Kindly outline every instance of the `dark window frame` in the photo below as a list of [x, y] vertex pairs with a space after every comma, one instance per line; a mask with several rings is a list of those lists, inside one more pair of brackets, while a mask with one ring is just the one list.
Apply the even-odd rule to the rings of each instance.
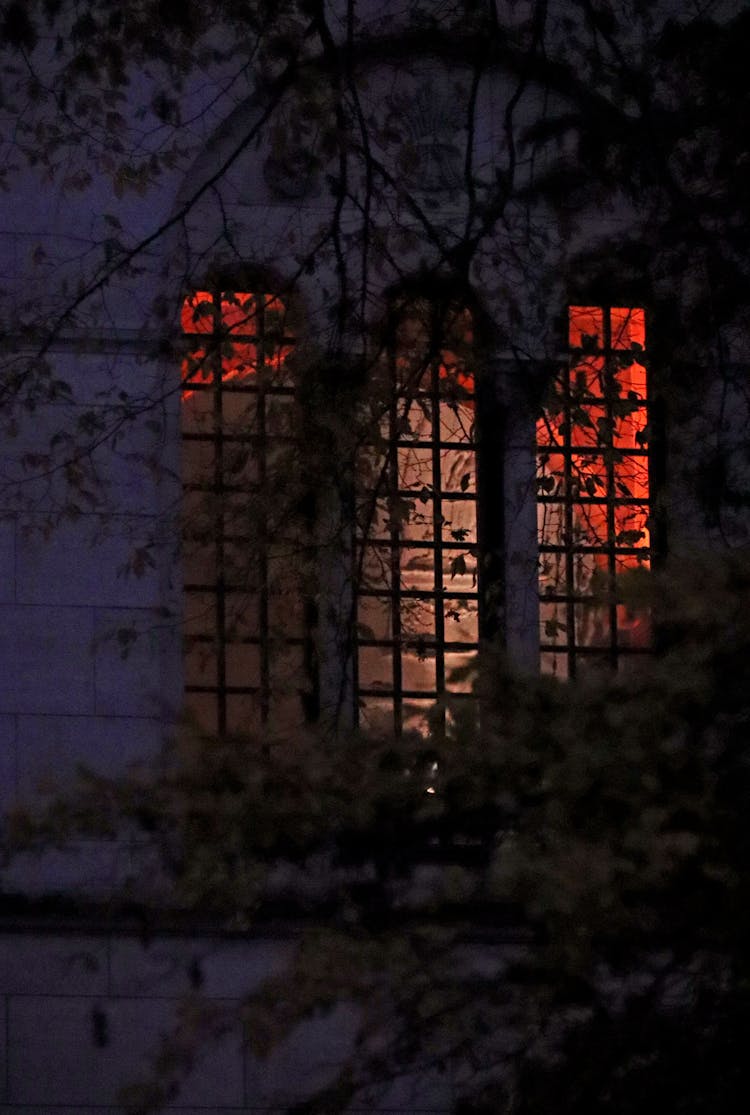
[[[417, 384], [404, 382], [393, 329], [384, 347], [388, 386], [383, 418], [386, 428], [379, 448], [385, 452], [377, 490], [367, 494], [391, 507], [415, 498], [400, 474], [400, 454], [415, 450], [430, 458], [430, 489], [424, 498], [432, 513], [433, 535], [417, 539], [406, 533], [398, 514], [389, 514], [387, 534], [374, 540], [358, 529], [356, 509], [352, 511], [355, 539], [351, 549], [354, 613], [351, 619], [351, 661], [338, 663], [343, 677], [350, 677], [355, 723], [363, 702], [374, 701], [392, 705], [391, 728], [398, 736], [407, 726], [409, 704], [421, 709], [438, 731], [445, 726], [448, 709], [473, 699], [470, 689], [452, 685], [447, 655], [479, 656], [481, 645], [503, 639], [505, 576], [504, 474], [507, 412], [492, 376], [484, 375], [477, 350], [471, 360], [472, 391], [459, 373], [453, 382], [441, 367], [441, 348], [435, 336]], [[541, 638], [540, 653], [565, 659], [564, 677], [575, 677], [583, 661], [598, 658], [616, 669], [629, 657], [649, 652], [652, 644], [635, 646], [622, 643], [617, 561], [624, 558], [651, 560], [654, 556], [653, 483], [648, 500], [615, 494], [614, 452], [610, 452], [605, 493], [574, 494], [571, 465], [576, 454], [603, 458], [614, 443], [586, 448], [572, 438], [572, 408], [581, 404], [572, 386], [575, 354], [558, 375], [563, 400], [562, 443], [553, 447], [563, 462], [562, 494], [541, 491], [536, 505], [564, 507], [564, 539], [557, 543], [540, 540], [539, 559], [554, 553], [566, 559], [564, 591], [540, 592], [540, 622], [545, 604], [557, 604], [565, 611], [564, 640]], [[278, 399], [295, 399], [295, 385], [274, 380], [272, 361], [267, 359], [266, 305], [274, 301], [273, 295], [256, 295], [257, 309], [251, 329], [227, 328], [222, 316], [222, 297], [230, 288], [226, 282], [207, 285], [213, 304], [212, 329], [184, 330], [186, 340], [202, 352], [203, 381], [188, 378], [189, 391], [211, 396], [213, 423], [208, 432], [183, 431], [183, 446], [209, 446], [211, 480], [185, 478], [184, 493], [207, 492], [216, 502], [220, 517], [223, 497], [239, 492], [254, 496], [267, 492], [269, 451], [284, 435], [269, 432], [267, 405]], [[211, 597], [211, 617], [206, 630], [190, 637], [194, 646], [214, 647], [215, 677], [203, 684], [188, 680], [185, 693], [213, 699], [217, 732], [236, 731], [228, 706], [235, 698], [250, 697], [257, 701], [261, 726], [273, 719], [273, 699], [268, 551], [273, 541], [267, 518], [259, 514], [246, 534], [228, 534], [223, 519], [213, 525], [216, 576], [211, 583], [185, 578], [186, 601], [201, 594]], [[609, 634], [605, 644], [586, 645], [575, 628], [580, 606], [594, 606], [592, 597], [577, 591], [572, 570], [575, 555], [605, 555], [608, 584], [604, 594]], [[243, 543], [258, 563], [256, 632], [230, 639], [227, 619], [231, 594], [248, 592], [247, 585], [234, 585], [226, 576], [227, 546]], [[311, 596], [304, 600], [304, 630], [285, 639], [285, 645], [302, 649], [299, 690], [306, 720], [315, 720], [320, 710], [318, 665], [315, 641], [318, 603]], [[617, 509], [647, 504], [651, 525], [651, 547], [617, 544]], [[604, 545], [575, 545], [573, 518], [577, 508], [604, 506], [608, 517], [608, 539]], [[247, 446], [257, 468], [255, 485], [234, 488], [225, 481], [224, 456], [230, 446]], [[473, 503], [476, 535], [467, 541], [443, 533], [443, 508], [447, 500], [454, 505]], [[600, 345], [590, 350], [602, 358], [604, 382], [612, 382], [624, 356], [612, 343], [610, 312], [618, 305], [599, 303], [605, 325]], [[258, 647], [257, 677], [229, 684], [227, 650], [234, 643]], [[444, 486], [443, 455], [459, 451], [473, 458], [474, 482], [469, 491]], [[253, 345], [258, 366], [252, 378], [226, 380], [223, 370], [228, 345]], [[225, 398], [252, 397], [256, 422], [252, 430], [228, 431], [221, 425]], [[476, 611], [476, 636], [446, 639], [446, 601], [468, 606]], [[369, 600], [387, 605], [390, 626], [384, 635], [360, 633], [357, 607]], [[469, 401], [475, 415], [470, 437], [448, 438], [441, 424], [441, 409], [466, 407]], [[407, 656], [421, 653], [434, 659], [434, 684], [420, 688], [409, 687], [403, 675]], [[388, 656], [390, 675], [382, 685], [364, 684], [359, 667], [359, 653], [370, 650]], [[428, 555], [432, 581], [410, 586], [402, 583], [406, 550]], [[469, 551], [475, 556], [472, 587], [450, 585], [450, 562]], [[360, 567], [366, 546], [383, 555], [384, 584], [368, 584]], [[408, 630], [404, 617], [421, 606], [433, 615], [432, 627], [421, 634]], [[423, 407], [430, 428], [413, 435], [403, 417], [414, 403]], [[652, 437], [643, 448], [626, 450], [626, 456], [645, 460], [650, 482], [656, 468]], [[615, 391], [587, 400], [584, 405], [599, 406], [613, 430]], [[653, 419], [652, 377], [649, 372], [642, 408], [649, 430]], [[295, 338], [286, 331], [272, 335], [275, 348], [294, 345]], [[537, 445], [537, 457], [552, 450], [550, 445]]]
[[[395, 310], [384, 349], [388, 370], [388, 398], [384, 406], [385, 446], [377, 490], [359, 494], [366, 500], [381, 501], [388, 524], [387, 538], [374, 541], [358, 519], [353, 550], [353, 575], [355, 607], [368, 601], [388, 602], [390, 630], [384, 638], [361, 632], [356, 611], [353, 665], [354, 714], [362, 725], [367, 725], [366, 702], [379, 701], [392, 707], [391, 728], [397, 736], [418, 720], [429, 720], [434, 731], [444, 730], [448, 710], [473, 701], [473, 692], [451, 681], [452, 668], [445, 656], [478, 654], [481, 640], [498, 633], [501, 617], [498, 608], [486, 609], [484, 588], [496, 570], [497, 541], [502, 535], [502, 486], [497, 437], [483, 440], [478, 432], [490, 408], [497, 415], [501, 410], [481, 379], [475, 343], [470, 378], [441, 368], [442, 346], [450, 347], [450, 337], [441, 338], [446, 319], [469, 313], [472, 333], [477, 333], [477, 315], [452, 299], [447, 302], [428, 303], [430, 343], [423, 365], [404, 379], [398, 364], [399, 344], [396, 325], [401, 310], [409, 310], [409, 300]], [[434, 524], [431, 537], [415, 541], [396, 508], [415, 501], [415, 491], [405, 485], [399, 455], [413, 451], [429, 456], [429, 490], [417, 496]], [[404, 683], [404, 660], [421, 646], [425, 656], [434, 659], [434, 684], [412, 689]], [[444, 537], [444, 507], [474, 505], [474, 538]], [[444, 456], [462, 453], [473, 459], [473, 479], [464, 491], [444, 485]], [[359, 653], [380, 650], [390, 657], [389, 677], [378, 685], [363, 684], [359, 667]], [[430, 554], [431, 579], [423, 588], [401, 584], [408, 552]], [[362, 563], [365, 546], [383, 552], [386, 585], [369, 587], [363, 574]], [[446, 620], [458, 617], [460, 606], [475, 610], [476, 633], [474, 637], [445, 639]], [[473, 410], [471, 437], [445, 437], [446, 408], [455, 412], [457, 427], [460, 423], [458, 408]], [[405, 629], [404, 616], [421, 605], [433, 618], [430, 626], [417, 636]], [[415, 437], [408, 420], [412, 409], [422, 407], [428, 429]], [[489, 516], [479, 512], [481, 499], [494, 498], [497, 514]], [[471, 589], [451, 585], [453, 576], [473, 577]], [[494, 554], [491, 570], [484, 555]]]
[[[226, 282], [206, 283], [204, 289], [187, 294], [185, 305], [199, 294], [208, 293], [213, 305], [211, 331], [183, 328], [183, 341], [201, 356], [187, 354], [181, 388], [183, 407], [189, 394], [208, 395], [212, 400], [210, 429], [192, 431], [182, 413], [183, 494], [202, 493], [216, 505], [211, 534], [214, 574], [209, 580], [190, 580], [190, 544], [205, 538], [205, 529], [192, 534], [192, 523], [185, 521], [182, 532], [185, 608], [189, 613], [191, 600], [210, 598], [203, 632], [186, 634], [186, 651], [201, 647], [214, 675], [201, 683], [187, 679], [184, 688], [188, 706], [192, 697], [209, 699], [208, 723], [221, 735], [244, 730], [240, 719], [233, 714], [232, 705], [241, 706], [241, 698], [251, 698], [261, 727], [271, 719], [273, 698], [272, 643], [278, 643], [278, 633], [271, 639], [271, 538], [267, 511], [270, 492], [269, 450], [283, 442], [295, 444], [295, 433], [270, 433], [273, 404], [283, 400], [291, 407], [296, 393], [294, 384], [277, 382], [272, 353], [295, 346], [295, 337], [284, 330], [280, 334], [268, 325], [268, 309], [277, 299], [273, 295], [253, 293], [254, 311], [248, 330], [225, 325], [222, 309], [224, 301], [245, 297], [246, 288]], [[300, 677], [299, 694], [307, 720], [315, 704], [316, 672], [309, 611], [312, 603], [306, 598], [301, 605], [304, 612], [304, 633], [283, 637], [285, 648], [301, 648], [304, 677]], [[240, 494], [254, 499], [254, 514], [245, 531], [227, 530], [224, 498]], [[257, 471], [256, 479], [236, 484], [227, 481], [226, 465], [229, 452], [246, 447]], [[240, 682], [228, 680], [233, 672], [227, 660], [233, 648], [257, 647], [257, 668]], [[226, 378], [224, 364], [232, 355], [231, 346], [252, 346], [255, 365], [252, 376]], [[230, 551], [243, 546], [254, 561], [254, 584], [230, 579]], [[245, 400], [253, 409], [253, 429], [228, 429], [224, 414]], [[243, 600], [243, 621], [252, 606], [255, 633], [239, 635], [233, 631], [232, 600]], [[194, 446], [209, 456], [208, 477], [191, 475], [188, 460]]]
[[[653, 379], [647, 362], [651, 324], [643, 307], [612, 301], [571, 305], [567, 311], [600, 311], [602, 319], [602, 335], [596, 344], [592, 337], [580, 346], [569, 346], [569, 355], [556, 376], [553, 401], [562, 414], [558, 427], [562, 440], [556, 443], [552, 435], [537, 444], [537, 505], [540, 517], [557, 508], [562, 512], [563, 521], [557, 543], [544, 541], [544, 526], [539, 526], [540, 591], [540, 660], [543, 672], [556, 672], [560, 662], [563, 678], [575, 678], [585, 664], [600, 661], [617, 670], [633, 657], [651, 653], [654, 644], [648, 618], [642, 613], [638, 621], [649, 628], [647, 638], [634, 645], [623, 620], [622, 573], [640, 566], [648, 569], [654, 560], [657, 543], [654, 520], [655, 456]], [[632, 413], [641, 413], [645, 420], [636, 436], [643, 439], [636, 448], [617, 445], [621, 403], [619, 373], [636, 363], [644, 366], [645, 390], [632, 404]], [[645, 346], [629, 348], [612, 339], [613, 313], [643, 314]], [[650, 535], [648, 545], [631, 544], [618, 519], [629, 507], [632, 515], [642, 514]], [[602, 361], [602, 394], [584, 391], [571, 379], [588, 361]], [[583, 589], [576, 576], [576, 565], [588, 558], [592, 563], [605, 558], [597, 591]], [[645, 465], [645, 494], [627, 494], [626, 471], [618, 475], [617, 464], [631, 460], [634, 475], [639, 461]], [[579, 636], [581, 615], [598, 613], [604, 632], [588, 642]], [[596, 442], [588, 445], [575, 439], [574, 429], [600, 411]], [[563, 566], [563, 589], [543, 588], [546, 558]], [[579, 523], [601, 507], [606, 513], [605, 538], [598, 538], [590, 523], [581, 530]], [[563, 459], [554, 491], [548, 488], [553, 482], [547, 467], [550, 455]], [[604, 483], [601, 495], [586, 464], [601, 461]], [[563, 610], [564, 620], [544, 620], [545, 606]], [[549, 403], [543, 410], [540, 422], [548, 421]], [[582, 494], [587, 481], [592, 487]], [[589, 532], [588, 544], [581, 541]], [[577, 457], [585, 462], [577, 467]]]

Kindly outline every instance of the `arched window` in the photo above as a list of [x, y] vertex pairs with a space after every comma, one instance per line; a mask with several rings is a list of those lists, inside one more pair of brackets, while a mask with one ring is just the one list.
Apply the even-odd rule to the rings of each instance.
[[288, 513], [283, 477], [290, 476], [296, 449], [293, 388], [288, 361], [294, 345], [285, 305], [279, 297], [218, 287], [191, 293], [182, 304], [181, 324], [188, 343], [182, 369], [182, 457], [184, 500], [183, 553], [185, 606], [185, 684], [187, 706], [207, 730], [221, 733], [246, 732], [263, 726], [273, 713], [276, 726], [301, 717], [300, 708], [310, 684], [310, 647], [306, 632], [304, 591], [299, 570], [300, 527]]
[[588, 665], [603, 661], [617, 668], [630, 656], [648, 651], [650, 640], [649, 618], [644, 611], [628, 606], [628, 580], [650, 564], [650, 503], [645, 313], [641, 307], [571, 306], [568, 314], [570, 360], [557, 377], [537, 428], [541, 646], [542, 671], [562, 677], [573, 677]]
[[397, 312], [382, 369], [384, 388], [375, 443], [364, 450], [360, 461], [355, 584], [357, 591], [357, 696], [361, 724], [386, 731], [419, 730], [437, 702], [461, 700], [471, 695], [470, 669], [479, 641], [479, 592], [477, 580], [477, 484], [472, 320], [467, 310], [411, 302]]
[[[355, 539], [351, 580], [347, 574], [352, 518], [345, 495], [335, 516], [325, 499], [306, 504], [328, 507], [328, 519], [303, 522], [300, 511], [313, 483], [336, 487], [333, 477], [311, 469], [310, 429], [327, 429], [308, 420], [303, 445], [291, 372], [294, 338], [283, 301], [276, 296], [218, 288], [191, 293], [182, 306], [182, 324], [189, 346], [183, 363], [182, 410], [185, 519], [186, 693], [188, 705], [207, 728], [220, 732], [251, 731], [269, 722], [275, 735], [316, 715], [324, 680], [328, 702], [339, 708], [353, 690], [361, 725], [390, 733], [422, 729], [431, 715], [439, 721], [470, 697], [480, 637], [502, 637], [508, 606], [504, 469], [511, 437], [506, 410], [486, 379], [478, 384], [474, 318], [464, 307], [410, 299], [393, 308], [385, 346], [363, 400], [348, 396], [356, 429], [367, 429], [356, 464]], [[537, 428], [538, 541], [542, 671], [569, 678], [596, 661], [616, 666], [649, 648], [649, 617], [628, 603], [627, 580], [650, 564], [648, 416], [643, 309], [586, 305], [569, 308], [570, 361], [556, 378]], [[335, 612], [341, 619], [342, 640], [320, 634]], [[357, 616], [353, 658], [349, 659], [352, 594]], [[341, 561], [336, 577], [323, 575], [338, 559], [330, 547], [339, 545]], [[340, 464], [345, 479], [351, 467], [350, 456]]]

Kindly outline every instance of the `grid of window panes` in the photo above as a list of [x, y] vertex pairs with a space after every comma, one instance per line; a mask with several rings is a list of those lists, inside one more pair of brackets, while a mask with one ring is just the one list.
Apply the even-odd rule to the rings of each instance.
[[634, 584], [639, 572], [650, 564], [649, 516], [650, 512], [647, 377], [645, 363], [645, 310], [631, 307], [573, 306], [569, 308], [570, 360], [557, 377], [537, 427], [540, 635], [542, 672], [573, 678], [590, 664], [603, 663], [620, 668], [628, 657], [647, 651], [650, 641], [649, 616], [632, 602]]
[[187, 707], [205, 729], [219, 734], [252, 731], [267, 721], [273, 710], [275, 723], [299, 707], [299, 688], [308, 672], [310, 649], [306, 639], [303, 594], [297, 579], [299, 538], [285, 517], [284, 503], [274, 499], [274, 485], [294, 445], [293, 390], [285, 364], [294, 343], [288, 333], [285, 308], [280, 299], [249, 292], [194, 291], [182, 304], [182, 330], [191, 339], [182, 370], [183, 564], [185, 604], [185, 687]]
[[430, 715], [471, 695], [471, 672], [478, 644], [476, 452], [474, 442], [474, 380], [470, 369], [471, 322], [467, 313], [453, 311], [449, 325], [441, 324], [450, 339], [430, 357], [427, 324], [414, 316], [402, 320], [389, 361], [390, 386], [388, 411], [380, 420], [381, 452], [367, 451], [365, 466], [360, 469], [355, 580], [357, 587], [358, 652], [356, 665], [359, 718], [364, 727], [385, 731], [423, 730]]

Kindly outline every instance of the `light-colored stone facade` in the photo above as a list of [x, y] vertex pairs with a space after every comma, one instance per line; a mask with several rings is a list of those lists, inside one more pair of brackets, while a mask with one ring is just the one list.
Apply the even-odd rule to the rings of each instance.
[[[44, 358], [71, 393], [39, 404], [12, 433], [0, 433], [0, 807], [34, 803], [42, 790], [65, 793], [79, 764], [110, 776], [157, 753], [182, 709], [179, 398], [179, 308], [211, 268], [253, 268], [283, 285], [292, 281], [307, 324], [304, 345], [323, 352], [334, 331], [330, 314], [335, 254], [315, 269], [300, 264], [337, 208], [325, 185], [326, 166], [307, 190], [289, 181], [261, 126], [263, 107], [249, 83], [216, 103], [222, 73], [185, 91], [186, 106], [209, 105], [195, 116], [193, 154], [144, 194], [115, 195], [104, 173], [80, 193], [42, 182], [28, 170], [14, 181], [1, 215], [3, 366], [32, 355], [37, 341], [82, 283], [90, 294], [44, 343]], [[135, 933], [67, 922], [59, 913], [22, 922], [12, 912], [0, 937], [0, 1115], [116, 1115], [118, 1090], [136, 1080], [191, 989], [190, 968], [200, 965], [202, 997], [228, 1009], [288, 960], [294, 929], [243, 940], [195, 933], [163, 934], [145, 946]], [[569, 258], [630, 227], [635, 216], [624, 200], [616, 212], [592, 210], [565, 242], [547, 206], [513, 210], [476, 264], [479, 296], [503, 339], [489, 361], [495, 391], [508, 419], [501, 448], [506, 616], [505, 648], [519, 667], [534, 670], [538, 657], [534, 420], [526, 391], [540, 365], [560, 357], [553, 321], [565, 304], [551, 306], [547, 323], [508, 307], [535, 268], [543, 269], [551, 297], [564, 296]], [[263, 1063], [249, 1053], [238, 1022], [204, 1052], [171, 1105], [185, 1115], [287, 1111], [289, 1104], [324, 1083], [356, 1040], [357, 1013], [343, 1003], [328, 1014], [307, 1021]], [[447, 245], [466, 217], [469, 199], [455, 187], [456, 151], [465, 153], [467, 130], [458, 126], [445, 145], [426, 154], [429, 181], [381, 191], [371, 216], [386, 227], [396, 211], [405, 243], [395, 269], [384, 252], [367, 301], [368, 325], [381, 319], [396, 279], [428, 270], [439, 253], [408, 208], [411, 190]], [[741, 336], [733, 356], [733, 374], [683, 427], [683, 442], [672, 458], [665, 492], [673, 505], [672, 538], [699, 545], [709, 539], [690, 470], [692, 426], [704, 443], [718, 430], [724, 455], [740, 473], [748, 410], [742, 379], [747, 354]], [[3, 873], [3, 892], [39, 900], [51, 893], [103, 899], [138, 866], [138, 850], [126, 844], [89, 842], [73, 850], [17, 858]], [[432, 109], [451, 120], [445, 97], [430, 101], [430, 90], [452, 88], [465, 97], [472, 74], [427, 57], [417, 66], [371, 64], [361, 89], [365, 110], [377, 112], [386, 93], [407, 117], [406, 127], [419, 149], [435, 130]], [[62, 472], [23, 462], [28, 454], [45, 454], [55, 436], [105, 415], [109, 434], [85, 456], [97, 475], [96, 497], [70, 508], [70, 486]], [[477, 185], [482, 188], [508, 159], [502, 116], [515, 92], [515, 82], [501, 73], [480, 83], [472, 139]], [[374, 1088], [353, 1111], [449, 1112], [452, 1104], [451, 1081], [427, 1073]], [[350, 663], [335, 660], [341, 604], [340, 571], [327, 554], [320, 577], [322, 688], [336, 696], [347, 682]], [[99, 286], [86, 254], [106, 237], [103, 214], [116, 215], [128, 244], [164, 228], [138, 257], [138, 274], [116, 272]], [[519, 195], [552, 155], [542, 143], [519, 166]], [[748, 541], [747, 509], [735, 508], [713, 531]], [[543, 233], [546, 261], [523, 258], [532, 226]], [[532, 87], [524, 91], [519, 113], [536, 114], [543, 95]], [[340, 215], [342, 236], [357, 231], [358, 209], [351, 205]], [[216, 185], [190, 200], [229, 158], [229, 168]], [[372, 27], [388, 24], [390, 7], [376, 3]], [[121, 429], [111, 430], [120, 403], [129, 411]], [[352, 286], [360, 282], [361, 257], [352, 258]], [[447, 168], [447, 188], [435, 194], [435, 178]], [[149, 560], [136, 569], [132, 556], [145, 546]], [[258, 142], [241, 142], [258, 123]], [[137, 76], [128, 110], [138, 104]]]

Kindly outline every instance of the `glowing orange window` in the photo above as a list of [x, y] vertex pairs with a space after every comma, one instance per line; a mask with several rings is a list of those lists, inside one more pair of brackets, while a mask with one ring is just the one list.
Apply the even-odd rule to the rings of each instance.
[[197, 387], [214, 384], [218, 373], [222, 382], [246, 381], [258, 371], [259, 364], [270, 370], [281, 371], [291, 350], [291, 343], [283, 335], [285, 308], [280, 298], [246, 292], [226, 292], [196, 291], [185, 299], [181, 312], [182, 332], [202, 338], [183, 361], [183, 396], [188, 397]]
[[429, 719], [434, 730], [445, 706], [471, 700], [471, 669], [479, 642], [479, 603], [477, 545], [477, 476], [474, 391], [475, 355], [471, 314], [462, 308], [446, 308], [419, 301], [406, 303], [397, 314], [388, 351], [381, 365], [383, 395], [376, 409], [378, 452], [368, 445], [361, 454], [357, 507], [356, 592], [358, 629], [356, 671], [359, 718], [364, 727], [387, 731], [423, 730]]
[[556, 378], [537, 426], [537, 470], [542, 670], [562, 676], [575, 676], [585, 664], [604, 660], [617, 667], [627, 655], [647, 651], [650, 641], [649, 616], [627, 605], [627, 581], [650, 564], [650, 504], [645, 312], [638, 307], [571, 306], [568, 315], [570, 360]]

